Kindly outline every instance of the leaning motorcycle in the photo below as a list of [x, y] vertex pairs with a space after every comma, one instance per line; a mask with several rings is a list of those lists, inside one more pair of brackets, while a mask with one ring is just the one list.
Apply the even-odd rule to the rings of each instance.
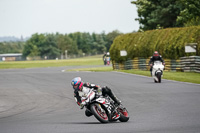
[[[119, 120], [119, 121], [123, 122], [127, 122], [129, 119], [129, 117], [127, 109], [121, 104], [119, 106], [115, 106], [114, 101], [108, 96], [104, 96], [100, 95], [93, 89], [91, 89], [87, 96], [87, 99], [81, 101], [87, 103], [85, 104], [86, 112], [86, 116], [89, 116], [87, 117], [94, 115], [98, 121], [99, 120], [102, 123], [106, 123]], [[117, 113], [119, 117], [118, 119], [115, 119], [115, 114]]]
[[152, 69], [152, 76], [154, 80], [155, 83], [158, 83], [156, 82], [161, 83], [161, 78], [163, 75], [164, 66], [161, 61], [155, 61]]

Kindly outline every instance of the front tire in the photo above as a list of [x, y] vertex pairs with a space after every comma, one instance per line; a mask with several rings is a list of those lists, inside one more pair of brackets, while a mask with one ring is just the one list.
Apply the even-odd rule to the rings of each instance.
[[107, 115], [105, 110], [102, 108], [100, 104], [95, 103], [91, 105], [90, 108], [91, 111], [96, 118], [97, 119], [102, 123], [108, 123], [109, 122], [108, 115]]
[[123, 122], [127, 122], [129, 119], [129, 117], [128, 112], [126, 108], [120, 108], [119, 106], [118, 111], [120, 114], [120, 116], [119, 121]]
[[163, 73], [158, 72], [160, 73], [157, 73], [158, 82], [161, 83], [161, 74]]

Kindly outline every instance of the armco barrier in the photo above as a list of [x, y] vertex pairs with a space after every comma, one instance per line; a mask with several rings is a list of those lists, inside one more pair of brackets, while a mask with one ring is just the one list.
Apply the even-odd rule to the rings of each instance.
[[[180, 60], [164, 59], [165, 61], [165, 71], [175, 71], [192, 72], [196, 72], [200, 73], [200, 56], [192, 56], [188, 57], [181, 57], [181, 59]], [[148, 63], [149, 63], [150, 58], [146, 59], [142, 58], [135, 58], [132, 60], [130, 59], [122, 63], [118, 63], [113, 61], [113, 69], [126, 70], [132, 69], [149, 70], [150, 68]]]

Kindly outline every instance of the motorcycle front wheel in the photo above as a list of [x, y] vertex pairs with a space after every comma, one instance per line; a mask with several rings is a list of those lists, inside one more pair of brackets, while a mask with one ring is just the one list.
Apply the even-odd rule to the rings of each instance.
[[158, 72], [160, 73], [157, 74], [158, 82], [161, 83], [161, 77], [162, 73]]
[[105, 110], [102, 108], [100, 104], [96, 103], [95, 103], [91, 105], [90, 108], [91, 111], [96, 118], [97, 119], [102, 123], [108, 123], [109, 122], [108, 115], [107, 115]]
[[120, 108], [119, 106], [118, 111], [120, 114], [120, 116], [119, 121], [123, 122], [127, 122], [129, 119], [129, 117], [128, 112], [126, 108]]

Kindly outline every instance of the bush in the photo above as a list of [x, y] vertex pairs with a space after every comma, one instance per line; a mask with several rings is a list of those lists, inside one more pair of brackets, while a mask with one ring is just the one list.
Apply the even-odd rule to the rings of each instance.
[[[198, 51], [197, 55], [200, 55], [200, 26], [191, 26], [193, 27], [177, 28], [173, 28], [154, 30], [143, 32], [132, 33], [121, 35], [116, 38], [111, 46], [110, 50], [110, 54], [113, 61], [120, 62], [122, 62], [128, 59], [132, 59], [136, 57], [142, 57], [146, 58], [151, 57], [154, 51], [158, 51], [164, 58], [171, 59], [177, 59], [181, 57], [186, 56], [196, 55], [196, 53], [185, 53], [185, 45], [188, 43], [198, 43]], [[126, 50], [128, 55], [125, 57], [121, 57], [120, 54], [120, 50]]]

